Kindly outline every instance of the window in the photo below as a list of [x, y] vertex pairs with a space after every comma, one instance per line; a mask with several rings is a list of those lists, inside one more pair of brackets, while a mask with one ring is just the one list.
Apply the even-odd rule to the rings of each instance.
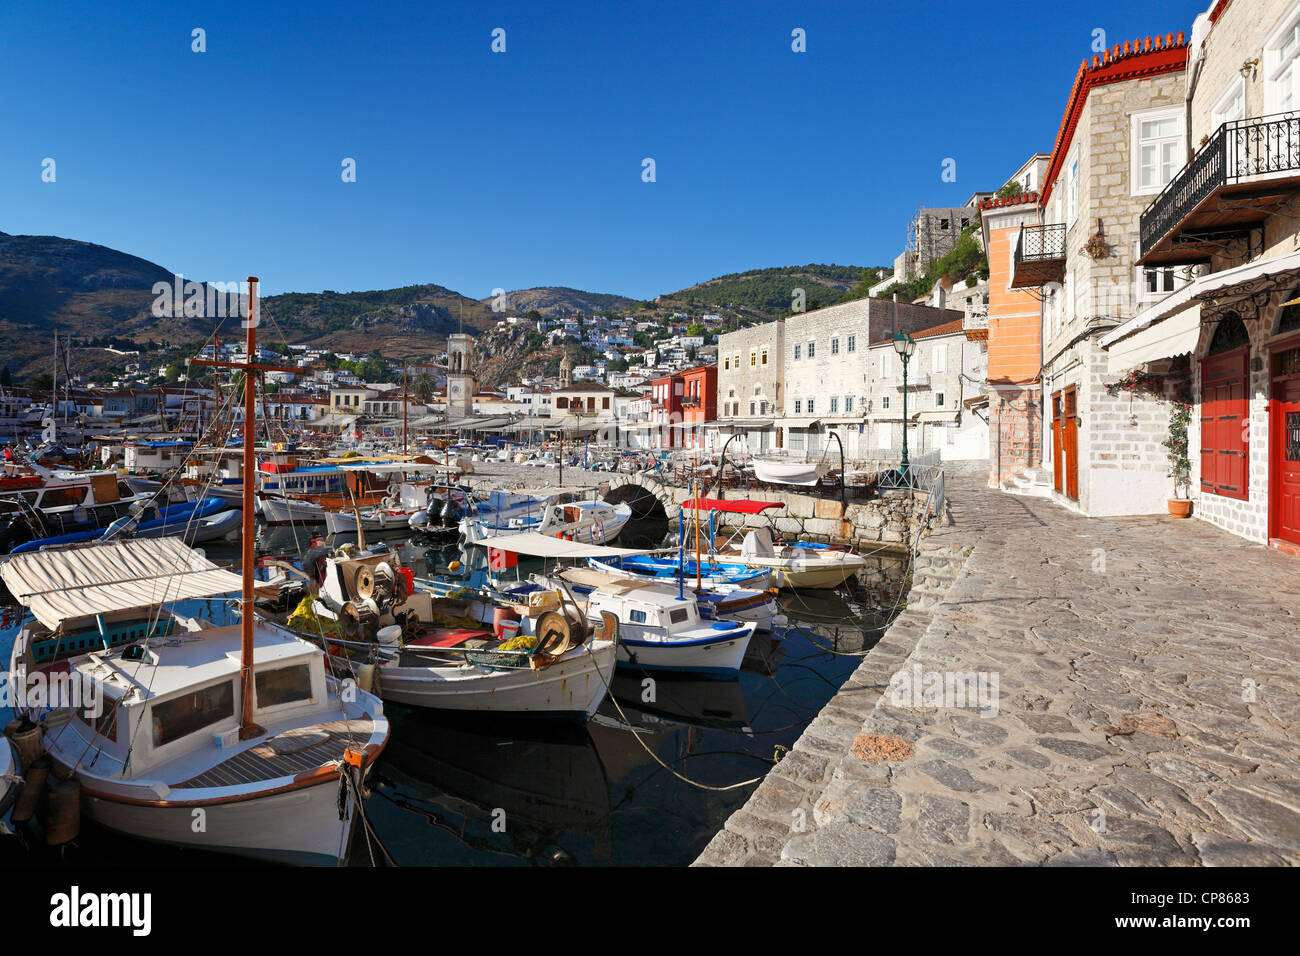
[[830, 400], [830, 410], [831, 414], [836, 414], [838, 411], [838, 397], [832, 397]]
[[1300, 80], [1300, 8], [1293, 7], [1288, 17], [1266, 42], [1264, 47], [1263, 68], [1265, 91], [1265, 114], [1294, 110], [1300, 101], [1296, 86]]
[[258, 671], [255, 675], [255, 698], [259, 709], [299, 701], [309, 701], [312, 696], [311, 679], [309, 665], [302, 664], [265, 671]]
[[751, 368], [756, 367], [757, 363], [757, 354], [755, 350], [751, 350], [750, 355], [750, 364], [749, 362]]
[[801, 414], [802, 410], [802, 400], [795, 400], [794, 405], [794, 411], [796, 415]]
[[807, 411], [810, 415], [814, 413], [814, 399], [811, 398], [807, 400]]
[[794, 361], [800, 360], [801, 354], [801, 346], [796, 344], [794, 347], [793, 356]]
[[856, 336], [851, 334], [847, 336], [847, 353], [854, 353], [856, 350], [855, 342]]
[[638, 610], [634, 609], [629, 612], [630, 621], [633, 623], [645, 624], [647, 618], [645, 610]]
[[809, 341], [807, 345], [807, 357], [810, 359], [814, 358], [815, 352], [815, 341]]
[[891, 353], [889, 349], [883, 349], [880, 354], [880, 377], [883, 379], [889, 379], [891, 376]]
[[932, 354], [932, 373], [937, 374], [941, 374], [946, 372], [946, 348], [941, 344], [936, 344], [933, 349]]
[[850, 395], [844, 396], [844, 409], [847, 414], [853, 412], [854, 406], [854, 396]]
[[724, 370], [730, 370], [730, 356], [724, 358]]
[[1210, 123], [1211, 133], [1225, 123], [1245, 118], [1244, 80], [1239, 76], [1232, 81], [1211, 112]]
[[763, 348], [761, 352], [761, 365], [766, 366], [768, 363], [768, 348]]
[[756, 407], [756, 403], [751, 401], [749, 404], [749, 413], [751, 417], [755, 415]]
[[839, 337], [832, 337], [830, 341], [830, 351], [832, 356], [839, 354]]
[[942, 408], [944, 405], [944, 393], [938, 391], [935, 395], [936, 408]]
[[669, 618], [671, 623], [681, 623], [687, 621], [690, 616], [688, 611], [684, 608], [672, 608], [669, 613]]
[[889, 409], [890, 405], [890, 400], [888, 396], [882, 396], [882, 409]]
[[1134, 114], [1132, 118], [1132, 195], [1158, 194], [1181, 168], [1183, 155], [1183, 115], [1180, 107]]
[[1072, 225], [1077, 216], [1079, 196], [1079, 150], [1076, 146], [1067, 167], [1066, 189], [1068, 224]]
[[949, 230], [949, 219], [943, 217], [940, 221], [940, 230]]
[[759, 407], [760, 414], [766, 414], [767, 410], [767, 402], [763, 401], [759, 403], [760, 409]]
[[41, 501], [41, 508], [61, 507], [79, 505], [85, 501], [89, 488], [85, 486], [75, 487], [52, 488], [46, 491]]
[[234, 718], [234, 682], [227, 681], [173, 699], [153, 704], [151, 708], [153, 746], [157, 748], [225, 719]]

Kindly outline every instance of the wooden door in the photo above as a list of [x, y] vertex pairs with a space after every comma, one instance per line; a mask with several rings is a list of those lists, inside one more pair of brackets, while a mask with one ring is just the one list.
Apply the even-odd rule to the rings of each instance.
[[1272, 478], [1270, 493], [1270, 536], [1300, 546], [1300, 376], [1284, 380], [1276, 378], [1273, 383], [1273, 396], [1270, 426], [1270, 471]]
[[1063, 391], [1064, 416], [1062, 440], [1062, 448], [1064, 456], [1065, 484], [1065, 494], [1075, 501], [1079, 498], [1078, 485], [1077, 396], [1076, 387], [1072, 386]]
[[1053, 414], [1051, 423], [1052, 433], [1054, 489], [1058, 492], [1063, 492], [1062, 435], [1062, 399], [1061, 392], [1053, 393], [1052, 402]]

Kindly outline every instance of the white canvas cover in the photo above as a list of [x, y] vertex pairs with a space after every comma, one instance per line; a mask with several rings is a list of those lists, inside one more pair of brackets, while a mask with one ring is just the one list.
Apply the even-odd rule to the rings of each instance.
[[561, 539], [542, 534], [532, 532], [487, 537], [476, 542], [479, 546], [531, 556], [549, 558], [583, 558], [590, 557], [605, 558], [653, 553], [646, 550], [630, 549], [604, 546]]
[[102, 613], [154, 606], [183, 599], [207, 597], [242, 590], [241, 576], [221, 569], [177, 538], [139, 539], [64, 550], [13, 555], [0, 568], [0, 575], [13, 595], [44, 625], [53, 630], [66, 620], [79, 619]]

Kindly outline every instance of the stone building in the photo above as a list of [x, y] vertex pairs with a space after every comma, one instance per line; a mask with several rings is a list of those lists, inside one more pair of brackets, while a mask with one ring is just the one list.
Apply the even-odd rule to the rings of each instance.
[[[991, 285], [1033, 291], [1041, 300], [1039, 396], [1041, 400], [1038, 425], [1041, 464], [1050, 471], [1050, 493], [1061, 502], [1092, 516], [1162, 512], [1171, 489], [1162, 441], [1167, 434], [1168, 408], [1157, 395], [1107, 389], [1116, 382], [1100, 338], [1139, 311], [1148, 289], [1174, 288], [1183, 279], [1169, 271], [1138, 269], [1138, 221], [1143, 209], [1174, 177], [1186, 148], [1182, 95], [1188, 44], [1181, 34], [1123, 43], [1081, 64], [1067, 103], [1037, 205], [1038, 222], [1020, 225], [1010, 257], [998, 259], [1010, 272], [991, 275]], [[990, 316], [990, 378], [994, 376], [992, 320]]]
[[471, 417], [473, 413], [473, 396], [477, 389], [477, 378], [474, 370], [473, 343], [471, 336], [463, 333], [449, 335], [447, 342], [447, 421], [455, 421]]
[[1216, 0], [1195, 20], [1184, 88], [1192, 148], [1179, 153], [1173, 181], [1141, 211], [1139, 258], [1144, 268], [1159, 274], [1197, 273], [1187, 284], [1161, 284], [1156, 300], [1104, 338], [1111, 373], [1158, 376], [1185, 365], [1193, 410], [1188, 441], [1195, 515], [1241, 536], [1300, 555], [1300, 251], [1300, 114], [1300, 3], [1295, 0]]
[[785, 323], [783, 358], [786, 390], [774, 424], [773, 447], [786, 449], [792, 456], [820, 457], [833, 431], [844, 444], [846, 457], [856, 459], [875, 448], [867, 426], [876, 410], [868, 405], [873, 374], [868, 355], [869, 343], [893, 336], [898, 331], [914, 333], [946, 323], [962, 321], [961, 312], [868, 297], [788, 318]]
[[905, 390], [902, 363], [890, 336], [871, 343], [868, 350], [868, 380], [866, 408], [870, 421], [863, 431], [869, 445], [881, 454], [901, 449], [904, 420], [904, 393], [907, 397], [906, 419], [909, 456], [937, 450], [943, 460], [972, 460], [985, 458], [988, 452], [988, 422], [971, 408], [983, 394], [987, 371], [987, 353], [981, 342], [968, 340], [961, 319], [911, 333], [916, 345], [908, 364]]
[[784, 375], [785, 319], [771, 322], [719, 335], [717, 366], [717, 429], [709, 429], [715, 448], [734, 433], [745, 435], [748, 450], [765, 453], [774, 443], [774, 422], [782, 407], [785, 380]]

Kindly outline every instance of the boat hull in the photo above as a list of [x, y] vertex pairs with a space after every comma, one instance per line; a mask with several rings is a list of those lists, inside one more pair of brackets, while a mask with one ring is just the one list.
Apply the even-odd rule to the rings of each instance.
[[259, 499], [262, 517], [267, 525], [306, 524], [316, 524], [325, 523], [326, 513], [322, 507], [314, 502], [265, 496]]
[[387, 665], [380, 667], [378, 693], [383, 700], [439, 710], [471, 711], [510, 716], [553, 716], [584, 720], [594, 712], [606, 694], [615, 664], [615, 646], [602, 640], [571, 650], [550, 666], [536, 671], [525, 668], [493, 670], [477, 666], [402, 667]]
[[733, 677], [738, 674], [754, 629], [752, 624], [721, 633], [722, 637], [682, 641], [669, 639], [661, 640], [646, 640], [622, 636], [618, 647], [619, 666], [628, 669], [671, 671], [718, 677]]

